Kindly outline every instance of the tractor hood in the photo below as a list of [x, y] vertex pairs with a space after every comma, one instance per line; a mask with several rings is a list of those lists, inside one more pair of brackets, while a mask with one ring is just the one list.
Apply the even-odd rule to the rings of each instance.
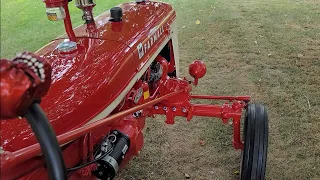
[[[48, 117], [57, 135], [61, 134], [85, 124], [91, 121], [108, 116], [112, 111], [121, 101], [115, 99], [126, 94], [125, 90], [130, 86], [141, 69], [151, 57], [146, 55], [142, 56], [138, 51], [140, 46], [149, 38], [155, 34], [157, 38], [152, 40], [153, 44], [149, 49], [150, 53], [153, 52], [152, 48], [157, 48], [167, 37], [164, 27], [169, 25], [175, 18], [175, 13], [170, 5], [164, 3], [152, 2], [148, 2], [143, 4], [127, 3], [120, 5], [123, 10], [123, 20], [120, 22], [111, 22], [109, 11], [98, 16], [95, 20], [95, 26], [82, 25], [74, 29], [77, 39], [77, 51], [69, 54], [60, 54], [57, 49], [58, 45], [63, 42], [64, 38], [60, 38], [53, 41], [38, 51], [37, 53], [49, 61], [52, 66], [52, 84], [48, 93], [42, 100], [41, 105]], [[17, 120], [1, 121], [1, 145], [5, 151], [14, 151], [33, 144], [37, 142], [26, 120]], [[145, 53], [148, 49], [144, 49]]]
[[101, 39], [121, 42], [131, 47], [135, 46], [137, 42], [141, 40], [146, 34], [149, 35], [153, 33], [158, 27], [162, 21], [167, 19], [173, 16], [175, 17], [175, 13], [171, 5], [165, 3], [155, 2], [148, 2], [140, 4], [134, 2], [129, 3], [125, 3], [118, 6], [123, 9], [123, 14], [122, 21], [118, 22], [111, 22], [112, 19], [110, 15], [110, 11], [106, 11], [95, 18], [95, 27], [90, 25], [89, 31], [86, 25], [78, 26], [74, 31], [77, 37], [86, 37], [97, 38]]

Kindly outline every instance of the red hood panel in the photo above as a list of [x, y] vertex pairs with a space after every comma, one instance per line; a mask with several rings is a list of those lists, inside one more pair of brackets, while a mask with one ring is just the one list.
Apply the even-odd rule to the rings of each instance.
[[[113, 102], [113, 101], [130, 81], [137, 71], [147, 60], [147, 56], [141, 59], [137, 58], [137, 49], [137, 45], [147, 38], [169, 14], [172, 10], [171, 6], [164, 3], [149, 2], [144, 5], [138, 5], [134, 3], [121, 4], [124, 14], [123, 21], [119, 23], [110, 22], [109, 12], [104, 13], [96, 18], [96, 29], [90, 32], [87, 31], [87, 26], [83, 25], [75, 29], [78, 43], [78, 52], [72, 55], [62, 56], [57, 52], [56, 48], [63, 40], [56, 40], [39, 50], [38, 54], [49, 60], [52, 66], [52, 84], [48, 93], [43, 99], [41, 104], [51, 123], [57, 135], [85, 124]], [[26, 120], [16, 120], [1, 121], [1, 145], [5, 150], [14, 151], [35, 143], [36, 140]]]
[[[121, 43], [96, 39], [83, 38], [78, 41], [84, 46], [78, 54], [66, 57], [59, 56], [57, 50], [45, 54], [44, 56], [52, 65], [52, 84], [48, 93], [42, 100], [41, 105], [46, 113], [57, 134], [59, 134], [79, 126], [85, 123], [96, 115], [116, 96], [131, 77], [134, 72], [124, 74], [117, 78], [112, 78], [129, 66], [138, 66], [134, 63], [132, 51], [127, 45]], [[25, 120], [15, 120], [1, 121], [1, 144], [7, 150], [14, 150], [26, 146], [35, 141], [34, 137], [30, 138], [33, 134]], [[57, 41], [50, 45], [57, 45], [62, 41]], [[111, 86], [112, 90], [107, 87]]]
[[96, 33], [86, 33], [86, 26], [83, 25], [75, 29], [76, 36], [82, 36], [98, 38], [112, 40], [122, 42], [132, 47], [138, 41], [142, 39], [138, 38], [143, 36], [143, 35], [151, 33], [153, 28], [157, 28], [157, 26], [164, 18], [168, 16], [173, 9], [171, 5], [165, 3], [153, 2], [148, 2], [144, 4], [138, 4], [134, 2], [129, 3], [125, 3], [118, 6], [123, 9], [123, 20], [120, 22], [110, 22], [110, 12], [108, 11], [102, 14], [95, 18], [96, 28], [97, 28]]

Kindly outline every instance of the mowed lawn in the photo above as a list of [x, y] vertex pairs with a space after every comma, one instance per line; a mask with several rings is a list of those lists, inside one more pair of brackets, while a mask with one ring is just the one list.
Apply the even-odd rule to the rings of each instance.
[[[196, 59], [203, 59], [207, 65], [207, 74], [200, 82], [199, 86], [193, 89], [195, 94], [237, 95], [251, 95], [254, 102], [264, 103], [269, 109], [270, 133], [267, 169], [267, 179], [281, 180], [286, 179], [308, 179], [316, 180], [320, 179], [320, 0], [221, 0], [165, 0], [174, 6], [177, 12], [182, 75], [187, 76], [187, 68], [189, 63]], [[232, 126], [222, 124], [220, 119], [206, 118], [194, 118], [189, 124], [182, 118], [176, 118], [176, 124], [172, 126], [164, 124], [164, 118], [160, 116], [154, 119], [149, 119], [145, 131], [145, 143], [144, 150], [119, 174], [118, 179], [153, 179], [157, 180], [162, 179], [185, 179], [185, 173], [195, 180], [202, 179], [239, 179], [240, 152], [232, 149]], [[13, 1], [1, 1], [1, 57], [12, 57], [15, 52], [23, 50], [35, 50], [46, 44], [51, 39], [64, 33], [62, 22], [54, 23], [46, 20], [44, 5], [40, 1], [31, 1], [15, 0]], [[120, 1], [98, 0], [95, 14], [102, 12]], [[82, 24], [81, 11], [72, 8], [73, 19], [76, 25]], [[198, 141], [203, 141], [205, 145], [200, 145]], [[195, 24], [198, 19], [201, 24]], [[214, 102], [220, 104], [224, 102]]]

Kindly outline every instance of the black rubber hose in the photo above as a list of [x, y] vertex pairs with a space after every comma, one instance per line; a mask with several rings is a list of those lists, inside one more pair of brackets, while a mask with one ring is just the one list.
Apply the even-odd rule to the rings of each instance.
[[48, 169], [48, 175], [51, 180], [66, 180], [67, 178], [66, 168], [64, 162], [61, 149], [56, 138], [55, 132], [53, 130], [46, 116], [41, 108], [38, 103], [34, 103], [29, 109], [29, 110], [25, 116], [33, 131], [41, 147]]

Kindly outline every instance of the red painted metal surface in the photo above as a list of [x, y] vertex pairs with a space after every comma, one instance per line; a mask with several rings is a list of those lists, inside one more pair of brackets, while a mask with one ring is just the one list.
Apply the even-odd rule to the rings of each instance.
[[176, 70], [175, 57], [173, 50], [173, 44], [171, 39], [169, 42], [169, 47], [171, 51], [170, 52], [170, 61], [168, 65], [168, 72], [171, 73], [175, 71]]
[[[32, 83], [29, 78], [24, 72], [25, 71], [20, 71], [16, 69], [12, 66], [12, 61], [6, 60], [2, 60], [1, 63], [1, 67], [0, 71], [1, 77], [1, 108], [1, 118], [8, 118], [17, 117], [21, 112], [20, 108], [16, 108], [21, 106], [21, 99], [24, 99], [25, 93], [32, 85]], [[18, 83], [19, 87], [20, 88], [15, 88]], [[22, 109], [23, 112], [26, 109]]]
[[164, 82], [167, 78], [167, 75], [169, 71], [168, 70], [169, 67], [168, 66], [169, 63], [168, 62], [166, 59], [160, 56], [159, 55], [156, 59], [157, 62], [159, 62], [162, 68], [162, 74], [161, 78]]
[[46, 5], [46, 7], [59, 7], [63, 6], [69, 2], [66, 0], [43, 0], [43, 1]]
[[32, 102], [41, 98], [48, 92], [50, 86], [51, 80], [51, 67], [45, 60], [34, 54], [25, 52], [20, 54], [12, 60], [1, 60], [0, 78], [1, 96], [1, 119], [8, 118], [14, 118], [25, 114]]
[[66, 32], [68, 36], [69, 40], [74, 42], [76, 41], [76, 37], [74, 32], [73, 29], [70, 16], [68, 5], [66, 2], [63, 6], [64, 7], [66, 16], [64, 20], [64, 24]]
[[206, 67], [203, 61], [197, 60], [193, 61], [189, 66], [189, 74], [193, 77], [195, 78], [194, 85], [197, 85], [198, 83], [198, 79], [203, 77], [206, 73]]
[[[181, 116], [186, 117], [189, 122], [194, 116], [199, 116], [212, 117], [221, 118], [225, 124], [230, 119], [232, 119], [233, 127], [233, 144], [235, 149], [243, 149], [243, 143], [241, 139], [240, 124], [240, 120], [243, 108], [247, 105], [246, 104], [238, 101], [234, 101], [231, 107], [227, 103], [222, 106], [218, 105], [198, 104], [191, 104], [190, 102], [179, 104], [180, 102], [174, 104], [162, 103], [155, 106], [151, 114], [161, 114], [166, 116], [166, 124], [174, 124], [174, 118], [177, 116]], [[242, 104], [238, 107], [234, 107], [234, 104]]]

